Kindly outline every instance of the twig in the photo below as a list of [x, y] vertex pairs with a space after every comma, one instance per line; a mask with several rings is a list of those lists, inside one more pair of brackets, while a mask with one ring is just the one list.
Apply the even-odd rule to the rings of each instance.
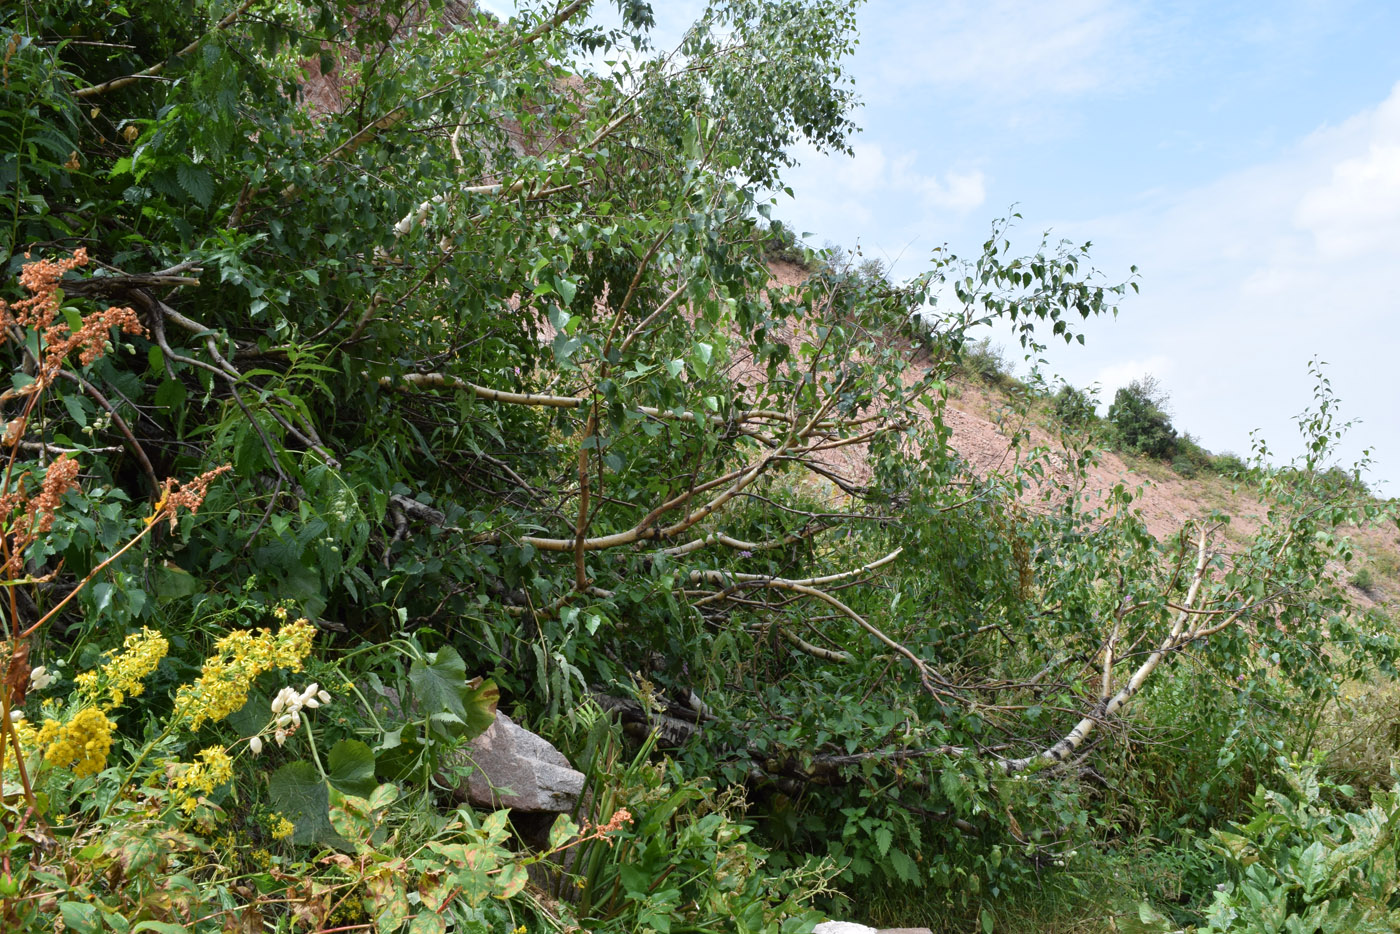
[[111, 418], [113, 423], [125, 437], [128, 449], [133, 453], [145, 474], [154, 494], [158, 496], [162, 489], [148, 456], [128, 425], [108, 399], [88, 381], [81, 376], [67, 369], [58, 371], [59, 376], [75, 383], [105, 410]]
[[243, 13], [253, 5], [256, 0], [245, 0], [245, 2], [218, 22], [212, 29], [176, 53], [172, 58], [136, 73], [76, 90], [73, 95], [80, 99], [96, 96], [131, 85], [145, 78], [153, 78], [161, 74], [169, 62], [184, 57], [196, 49], [213, 34], [228, 27]]

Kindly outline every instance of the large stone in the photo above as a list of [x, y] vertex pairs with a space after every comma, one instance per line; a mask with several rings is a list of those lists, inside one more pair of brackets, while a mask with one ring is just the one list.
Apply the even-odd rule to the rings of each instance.
[[467, 797], [475, 805], [492, 808], [510, 808], [527, 811], [566, 812], [573, 810], [582, 791], [585, 779], [556, 748], [540, 737], [514, 723], [506, 714], [498, 712], [492, 726], [459, 754], [474, 768], [467, 782]]
[[862, 924], [840, 921], [826, 921], [815, 926], [813, 934], [932, 934], [928, 928], [899, 928], [878, 930]]

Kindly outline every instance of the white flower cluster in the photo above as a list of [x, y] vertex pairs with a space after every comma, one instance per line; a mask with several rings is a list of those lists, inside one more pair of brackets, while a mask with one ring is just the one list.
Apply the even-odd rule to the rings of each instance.
[[[314, 709], [331, 700], [331, 695], [314, 682], [300, 692], [290, 687], [283, 687], [272, 701], [271, 711], [275, 719], [273, 737], [280, 747], [287, 737], [296, 731], [301, 711], [305, 708]], [[261, 754], [263, 746], [261, 736], [255, 736], [249, 739], [249, 749], [255, 755]]]
[[56, 676], [43, 665], [33, 668], [30, 674], [29, 690], [42, 690], [46, 688], [56, 680]]

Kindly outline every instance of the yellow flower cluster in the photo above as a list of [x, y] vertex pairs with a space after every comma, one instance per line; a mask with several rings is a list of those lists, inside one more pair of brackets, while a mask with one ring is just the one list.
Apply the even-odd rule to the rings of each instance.
[[271, 822], [270, 833], [273, 838], [278, 840], [289, 839], [293, 834], [295, 830], [295, 825], [289, 820], [278, 813]]
[[222, 747], [209, 747], [200, 751], [197, 756], [204, 761], [186, 765], [183, 770], [175, 779], [172, 786], [175, 791], [184, 795], [181, 801], [182, 808], [187, 812], [193, 812], [197, 805], [197, 795], [208, 794], [221, 785], [233, 779], [233, 762]]
[[234, 631], [217, 641], [215, 654], [204, 662], [200, 677], [194, 683], [181, 686], [176, 693], [175, 708], [177, 717], [189, 719], [189, 729], [196, 730], [205, 723], [219, 721], [244, 707], [253, 681], [264, 672], [279, 668], [301, 671], [303, 660], [309, 655], [315, 631], [305, 618], [281, 626], [275, 636], [269, 629]]
[[144, 690], [143, 679], [153, 672], [168, 652], [169, 642], [159, 633], [143, 627], [142, 632], [126, 636], [120, 655], [110, 650], [106, 655], [107, 661], [101, 668], [79, 674], [75, 679], [80, 690], [89, 698], [95, 701], [104, 684], [109, 696], [108, 703], [101, 705], [105, 711], [121, 705], [128, 696], [139, 696]]
[[57, 767], [71, 767], [76, 777], [94, 775], [103, 770], [112, 744], [112, 734], [115, 724], [97, 707], [84, 707], [66, 723], [61, 724], [53, 719], [47, 719], [43, 727], [32, 734], [33, 746], [46, 748], [45, 760]]
[[65, 723], [49, 717], [38, 730], [22, 720], [16, 726], [22, 745], [30, 749], [42, 749], [47, 762], [56, 767], [70, 767], [77, 777], [94, 775], [103, 770], [110, 752], [115, 725], [106, 712], [123, 703], [128, 696], [137, 696], [144, 691], [143, 679], [153, 672], [168, 650], [168, 642], [160, 633], [144, 628], [140, 632], [126, 637], [121, 652], [109, 651], [103, 666], [75, 676], [80, 695], [73, 705], [79, 708]]

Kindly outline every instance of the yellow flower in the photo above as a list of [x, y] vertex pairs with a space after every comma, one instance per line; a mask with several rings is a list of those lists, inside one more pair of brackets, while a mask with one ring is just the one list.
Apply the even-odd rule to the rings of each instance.
[[103, 710], [110, 710], [122, 704], [127, 697], [139, 696], [144, 690], [143, 679], [152, 673], [169, 650], [168, 641], [159, 633], [143, 627], [140, 632], [126, 637], [120, 654], [114, 651], [105, 652], [106, 661], [100, 668], [76, 675], [75, 681], [81, 693], [94, 703], [98, 702], [98, 695], [105, 689], [108, 694], [108, 702], [100, 704]]
[[295, 825], [282, 815], [276, 814], [271, 822], [270, 832], [272, 837], [279, 840], [287, 839], [291, 837], [295, 830]]
[[204, 761], [186, 765], [183, 770], [174, 780], [171, 787], [184, 795], [180, 805], [188, 812], [192, 812], [197, 805], [197, 795], [208, 794], [221, 785], [233, 779], [233, 768], [232, 761], [222, 747], [209, 747], [200, 751], [197, 756]]
[[154, 672], [160, 661], [167, 654], [169, 647], [168, 641], [159, 633], [143, 627], [140, 633], [129, 635], [124, 642], [124, 651], [105, 666], [108, 679], [108, 686], [114, 704], [120, 704], [123, 695], [138, 696], [144, 691], [143, 679]]
[[264, 672], [279, 668], [300, 671], [310, 650], [315, 631], [304, 618], [281, 627], [275, 636], [266, 628], [256, 631], [242, 630], [229, 633], [216, 643], [216, 653], [205, 661], [199, 678], [194, 683], [181, 686], [177, 691], [175, 703], [176, 716], [189, 719], [189, 728], [194, 731], [207, 722], [216, 722], [243, 708], [254, 680]]
[[49, 718], [35, 736], [36, 745], [46, 745], [45, 760], [57, 767], [71, 767], [77, 778], [96, 774], [104, 769], [111, 746], [114, 723], [97, 707], [84, 707], [68, 722], [63, 725]]
[[50, 730], [47, 725], [42, 729], [36, 729], [28, 719], [21, 719], [14, 722], [14, 727], [21, 744], [26, 751], [26, 755], [33, 750], [41, 749], [57, 735], [58, 725], [55, 721], [50, 720], [46, 722], [54, 725]]

